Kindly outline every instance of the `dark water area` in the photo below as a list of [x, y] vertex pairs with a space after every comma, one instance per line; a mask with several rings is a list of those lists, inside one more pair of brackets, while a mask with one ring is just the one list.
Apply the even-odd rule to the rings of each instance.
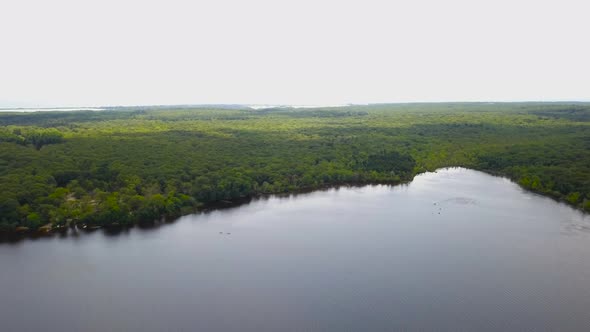
[[115, 233], [96, 231], [0, 244], [0, 331], [372, 331], [417, 330], [588, 331], [590, 325], [590, 218], [564, 204], [524, 191], [509, 180], [470, 170], [454, 168], [420, 175], [407, 185], [334, 189], [293, 196], [256, 199], [242, 206], [186, 216], [156, 229], [135, 228]]

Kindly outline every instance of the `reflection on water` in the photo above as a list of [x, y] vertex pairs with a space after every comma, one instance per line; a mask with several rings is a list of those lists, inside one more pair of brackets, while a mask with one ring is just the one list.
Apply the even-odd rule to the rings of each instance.
[[590, 218], [567, 206], [524, 191], [508, 180], [465, 169], [446, 169], [420, 175], [408, 186], [372, 186], [326, 190], [302, 195], [261, 199], [237, 207], [187, 216], [154, 230], [137, 228], [127, 230], [86, 232], [0, 244], [1, 284], [0, 329], [4, 331], [42, 330], [57, 331], [105, 330], [128, 331], [197, 330], [207, 331], [346, 330], [586, 330], [590, 323], [587, 311], [590, 306]]

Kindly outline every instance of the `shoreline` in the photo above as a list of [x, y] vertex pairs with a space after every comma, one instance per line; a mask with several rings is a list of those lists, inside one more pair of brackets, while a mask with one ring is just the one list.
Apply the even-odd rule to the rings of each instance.
[[490, 170], [482, 170], [461, 166], [444, 166], [431, 171], [429, 170], [417, 173], [413, 175], [412, 179], [405, 181], [393, 181], [389, 182], [385, 181], [349, 182], [344, 183], [303, 188], [291, 191], [278, 193], [264, 193], [246, 196], [228, 200], [221, 200], [205, 203], [200, 207], [188, 213], [183, 213], [173, 216], [161, 216], [158, 220], [140, 222], [129, 225], [122, 226], [115, 223], [104, 226], [90, 226], [83, 224], [74, 224], [69, 226], [57, 228], [45, 225], [34, 231], [28, 230], [0, 231], [0, 244], [5, 243], [13, 243], [29, 239], [33, 240], [44, 238], [51, 238], [57, 236], [76, 236], [68, 234], [71, 232], [75, 233], [80, 232], [90, 233], [101, 230], [108, 234], [113, 236], [134, 228], [149, 229], [155, 229], [167, 224], [173, 223], [180, 218], [188, 215], [200, 213], [208, 213], [214, 211], [233, 208], [248, 204], [256, 199], [276, 197], [287, 197], [308, 194], [314, 192], [343, 188], [350, 188], [381, 185], [388, 186], [397, 186], [406, 185], [412, 182], [416, 176], [429, 172], [433, 173], [442, 170], [455, 168], [459, 168], [477, 171], [493, 176], [504, 178], [517, 185], [526, 192], [544, 197], [549, 198], [559, 203], [563, 203], [572, 208], [579, 211], [584, 214], [590, 213], [578, 205], [574, 205], [562, 198], [529, 189], [524, 187], [514, 179], [503, 173]]
[[173, 223], [178, 219], [185, 216], [198, 213], [208, 213], [213, 211], [233, 208], [241, 206], [249, 203], [255, 199], [275, 197], [285, 197], [308, 194], [314, 192], [343, 188], [347, 188], [382, 185], [393, 186], [408, 184], [414, 179], [406, 181], [376, 182], [372, 181], [362, 182], [351, 182], [315, 187], [308, 187], [286, 192], [274, 193], [264, 193], [246, 196], [228, 200], [221, 200], [203, 203], [202, 206], [188, 213], [183, 213], [173, 216], [162, 216], [158, 219], [151, 221], [145, 221], [123, 226], [117, 224], [116, 222], [109, 225], [101, 226], [91, 226], [83, 224], [75, 224], [58, 228], [42, 226], [36, 230], [17, 230], [18, 228], [13, 231], [0, 231], [0, 244], [10, 242], [17, 242], [28, 239], [50, 238], [56, 236], [68, 236], [71, 231], [76, 232], [92, 232], [102, 230], [113, 234], [122, 232], [133, 228], [150, 229], [154, 229], [160, 226]]

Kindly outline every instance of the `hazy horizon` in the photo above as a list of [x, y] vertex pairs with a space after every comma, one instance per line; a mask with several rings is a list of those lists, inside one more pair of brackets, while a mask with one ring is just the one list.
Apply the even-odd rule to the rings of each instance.
[[590, 5], [583, 1], [515, 1], [476, 2], [463, 0], [439, 1], [288, 1], [280, 2], [256, 0], [250, 2], [228, 1], [79, 1], [59, 0], [52, 2], [27, 0], [3, 2], [0, 6], [0, 31], [4, 49], [0, 56], [0, 107], [77, 107], [200, 104], [227, 104], [316, 105], [425, 102], [590, 101], [590, 69], [590, 46], [586, 41], [590, 23], [586, 18]]
[[232, 106], [247, 107], [255, 109], [274, 108], [278, 107], [295, 108], [326, 108], [341, 107], [358, 106], [381, 105], [425, 104], [460, 104], [479, 103], [483, 104], [540, 103], [579, 103], [581, 104], [590, 103], [590, 100], [515, 100], [511, 101], [429, 101], [425, 102], [421, 101], [394, 102], [372, 103], [357, 103], [335, 104], [250, 104], [230, 103], [208, 104], [139, 104], [135, 105], [131, 104], [127, 105], [87, 105], [65, 106], [56, 105], [42, 106], [4, 106], [0, 101], [0, 111], [23, 110], [92, 110], [101, 110], [109, 108], [144, 107], [169, 107], [173, 108], [182, 107], [206, 107], [210, 106], [215, 107]]

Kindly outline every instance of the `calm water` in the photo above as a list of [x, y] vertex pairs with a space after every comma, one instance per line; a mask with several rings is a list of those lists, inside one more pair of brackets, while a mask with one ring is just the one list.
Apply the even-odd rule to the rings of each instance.
[[531, 330], [588, 331], [590, 327], [590, 219], [564, 205], [524, 191], [507, 180], [464, 169], [450, 169], [419, 175], [409, 186], [372, 186], [317, 192], [293, 197], [262, 199], [240, 207], [184, 217], [174, 223], [154, 230], [135, 229], [113, 237], [97, 232], [74, 237], [41, 239], [0, 245], [0, 330], [5, 331], [262, 331], [291, 330], [295, 331], [488, 330]]

